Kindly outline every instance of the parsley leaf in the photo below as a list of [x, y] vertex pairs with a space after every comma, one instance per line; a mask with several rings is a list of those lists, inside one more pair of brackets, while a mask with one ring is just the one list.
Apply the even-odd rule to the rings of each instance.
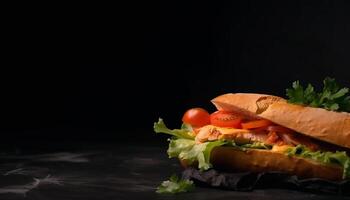
[[192, 191], [195, 187], [193, 181], [185, 179], [181, 179], [176, 176], [177, 175], [172, 175], [167, 181], [163, 181], [161, 185], [157, 188], [156, 192], [159, 193], [169, 193], [173, 194], [178, 193]]
[[318, 107], [333, 111], [341, 111], [350, 112], [350, 97], [348, 93], [350, 89], [345, 87], [341, 89], [337, 83], [336, 83], [335, 79], [327, 77], [323, 82], [324, 86], [321, 92], [316, 92], [314, 88], [310, 83], [305, 89], [298, 81], [293, 82], [292, 87], [286, 90], [286, 94], [288, 98], [288, 102], [294, 104], [305, 105], [313, 107]]

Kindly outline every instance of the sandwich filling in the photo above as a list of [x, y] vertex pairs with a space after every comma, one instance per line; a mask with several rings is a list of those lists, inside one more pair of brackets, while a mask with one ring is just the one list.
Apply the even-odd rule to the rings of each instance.
[[[169, 141], [169, 147], [167, 152], [170, 158], [178, 158], [182, 160], [186, 160], [189, 164], [198, 163], [199, 170], [206, 170], [212, 167], [210, 160], [211, 151], [216, 147], [221, 146], [229, 146], [244, 151], [251, 149], [261, 149], [285, 154], [288, 156], [297, 156], [312, 160], [327, 165], [337, 165], [343, 167], [343, 178], [350, 178], [350, 160], [345, 151], [330, 151], [316, 140], [315, 140], [286, 128], [277, 125], [265, 120], [255, 120], [242, 124], [242, 127], [237, 128], [227, 127], [221, 127], [210, 124], [197, 128], [185, 123], [181, 127], [181, 129], [168, 129], [162, 119], [153, 124], [155, 133], [165, 133], [173, 136]], [[263, 126], [259, 127], [258, 124]]]
[[[283, 129], [277, 126], [271, 126], [271, 130], [254, 130], [229, 128], [213, 126], [214, 125], [207, 125], [200, 128], [198, 132], [195, 137], [196, 143], [202, 143], [207, 141], [224, 140], [231, 140], [240, 145], [249, 144], [256, 142], [263, 143], [272, 147], [291, 146], [303, 145], [312, 150], [318, 150], [320, 147], [308, 137], [296, 133], [292, 133], [292, 131], [285, 128]], [[273, 148], [273, 150], [280, 150], [283, 148]], [[280, 129], [278, 132], [275, 130]]]
[[[350, 178], [350, 157], [346, 154], [350, 152], [350, 145], [348, 141], [350, 124], [348, 115], [340, 114], [340, 118], [336, 112], [350, 112], [350, 101], [349, 88], [341, 87], [331, 78], [326, 78], [323, 82], [323, 89], [318, 91], [310, 84], [304, 87], [296, 80], [291, 87], [286, 90], [288, 99], [268, 95], [239, 93], [235, 94], [230, 93], [218, 97], [212, 100], [218, 111], [211, 113], [201, 108], [193, 108], [186, 111], [182, 119], [183, 124], [180, 129], [168, 129], [161, 118], [154, 125], [154, 132], [173, 135], [169, 142], [168, 154], [170, 158], [178, 158], [190, 165], [195, 165], [201, 170], [206, 170], [212, 167], [210, 156], [213, 149], [220, 146], [227, 146], [243, 151], [251, 149], [259, 149], [263, 151], [270, 151], [292, 157], [301, 157], [322, 165], [337, 166], [343, 168], [343, 178]], [[282, 123], [279, 116], [287, 114], [292, 124]], [[320, 124], [326, 124], [328, 129], [320, 130]], [[297, 125], [300, 119], [305, 120], [303, 126]], [[283, 124], [300, 132], [300, 133], [279, 125]], [[314, 127], [310, 132], [307, 126]], [[265, 119], [269, 119], [279, 124], [277, 124]], [[271, 111], [274, 104], [275, 111]], [[287, 104], [297, 104], [298, 106]], [[308, 137], [302, 133], [307, 133]]]

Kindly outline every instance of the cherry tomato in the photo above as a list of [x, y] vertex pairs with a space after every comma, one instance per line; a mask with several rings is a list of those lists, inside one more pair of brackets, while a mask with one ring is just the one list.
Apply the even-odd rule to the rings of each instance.
[[272, 123], [272, 122], [268, 120], [262, 119], [261, 120], [257, 120], [251, 121], [244, 123], [242, 123], [242, 128], [245, 129], [253, 129], [257, 128], [266, 127], [273, 124]]
[[187, 110], [183, 116], [182, 119], [183, 122], [191, 125], [194, 127], [201, 127], [210, 124], [210, 115], [205, 109], [201, 108], [194, 108]]
[[237, 114], [232, 112], [222, 111], [216, 111], [210, 115], [210, 121], [212, 125], [222, 127], [241, 128], [241, 124], [242, 118], [241, 116]]

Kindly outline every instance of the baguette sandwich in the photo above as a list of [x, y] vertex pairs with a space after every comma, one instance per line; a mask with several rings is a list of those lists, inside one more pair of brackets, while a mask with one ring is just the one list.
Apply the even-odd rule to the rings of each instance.
[[[242, 172], [248, 171], [257, 173], [262, 172], [276, 171], [298, 176], [300, 178], [319, 178], [336, 181], [350, 178], [350, 159], [347, 153], [350, 147], [350, 114], [348, 113], [350, 97], [346, 96], [347, 88], [339, 89], [332, 79], [324, 79], [325, 87], [321, 93], [316, 93], [311, 85], [304, 90], [298, 82], [294, 83], [292, 89], [287, 90], [288, 100], [277, 96], [262, 94], [240, 93], [230, 93], [219, 96], [211, 100], [217, 111], [210, 114], [202, 108], [189, 109], [183, 116], [181, 129], [169, 130], [161, 119], [153, 125], [156, 133], [165, 133], [173, 136], [169, 141], [168, 156], [179, 158], [182, 166], [187, 167], [192, 166], [204, 171], [213, 168], [225, 171]], [[328, 94], [325, 98], [324, 93]]]

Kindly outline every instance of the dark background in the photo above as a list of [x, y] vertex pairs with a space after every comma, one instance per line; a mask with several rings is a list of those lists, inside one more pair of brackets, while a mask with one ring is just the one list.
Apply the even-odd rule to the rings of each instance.
[[153, 134], [152, 123], [161, 117], [172, 127], [177, 127], [185, 110], [191, 107], [202, 107], [214, 112], [214, 108], [210, 103], [210, 99], [221, 94], [231, 92], [247, 92], [266, 93], [284, 96], [285, 90], [295, 80], [300, 80], [304, 83], [311, 83], [318, 87], [326, 76], [334, 77], [341, 84], [349, 87], [350, 47], [350, 27], [349, 6], [343, 1], [278, 1], [271, 3], [264, 1], [243, 1], [206, 2], [190, 2], [182, 3], [174, 1], [150, 2], [133, 2], [116, 5], [97, 5], [93, 4], [67, 5], [60, 4], [54, 5], [16, 5], [9, 7], [9, 13], [5, 15], [3, 31], [7, 36], [2, 38], [4, 45], [1, 85], [1, 122], [0, 131], [5, 142], [16, 143], [19, 139], [24, 141], [42, 139], [49, 140], [110, 141], [115, 142], [160, 140]]

